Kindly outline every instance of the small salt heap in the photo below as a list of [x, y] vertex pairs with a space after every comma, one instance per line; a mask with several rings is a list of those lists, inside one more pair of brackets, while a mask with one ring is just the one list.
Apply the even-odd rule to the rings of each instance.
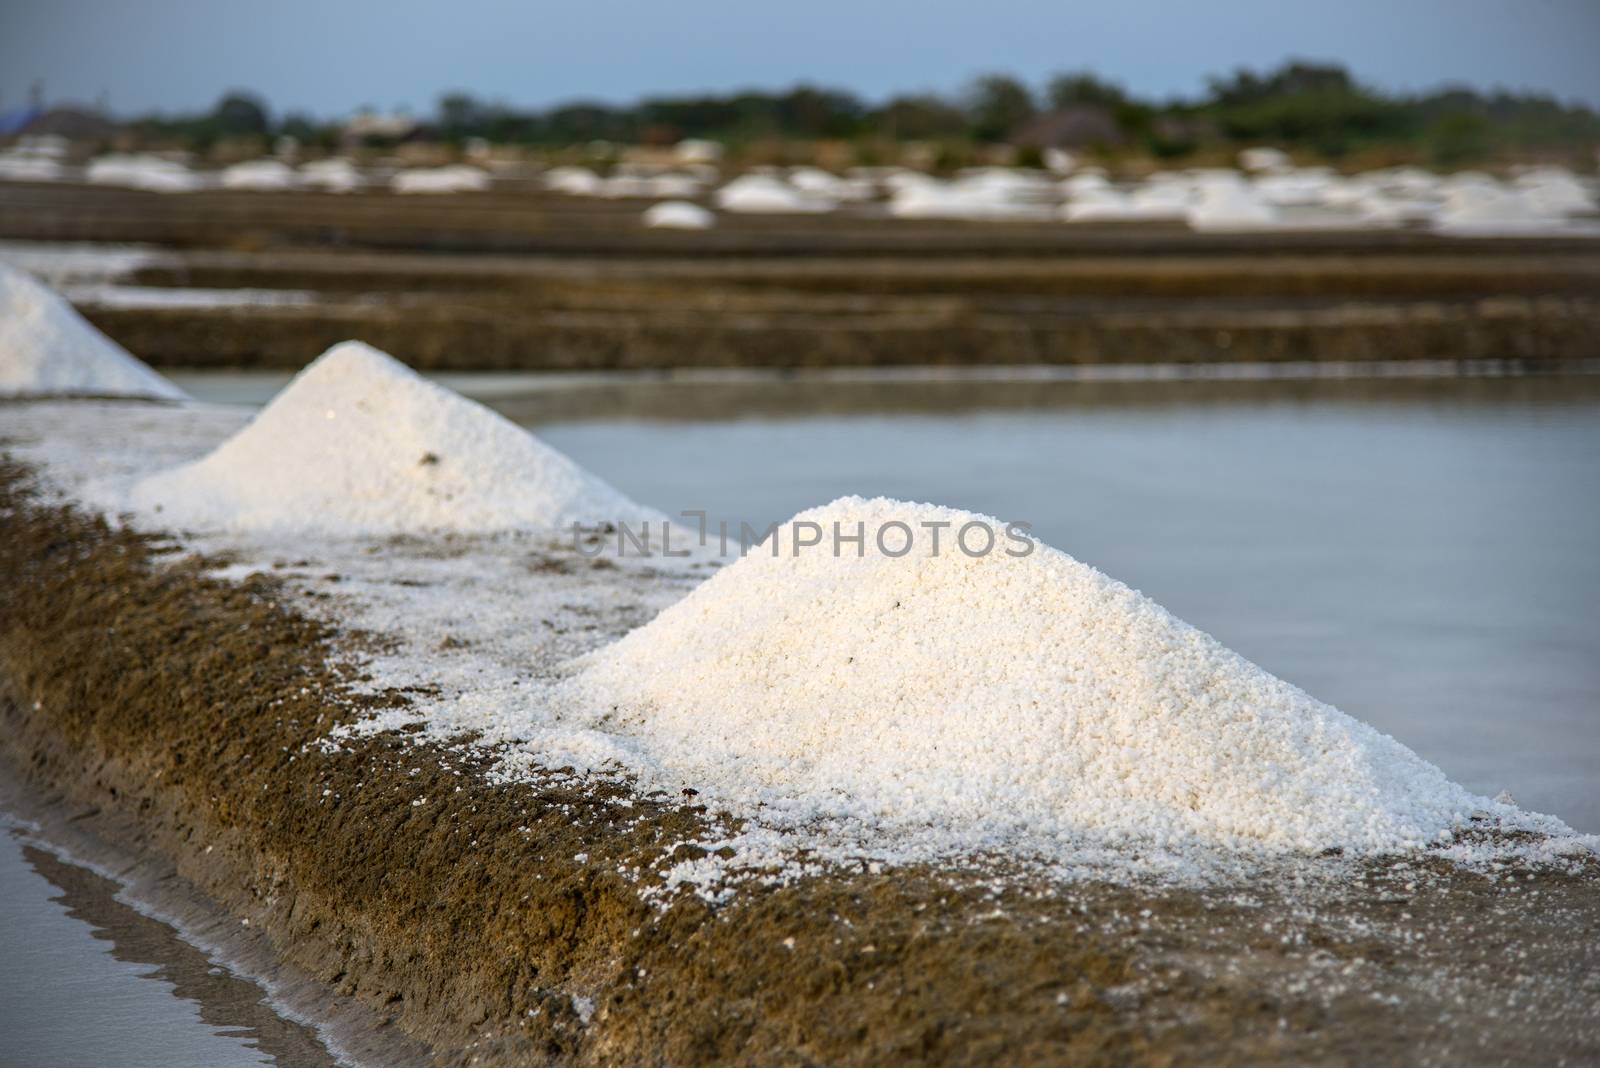
[[205, 177], [190, 170], [184, 164], [149, 154], [130, 155], [115, 154], [95, 158], [86, 168], [85, 177], [92, 184], [120, 186], [162, 193], [186, 193], [203, 189], [209, 184]]
[[1568, 221], [1561, 212], [1546, 210], [1529, 192], [1491, 185], [1482, 187], [1464, 186], [1452, 191], [1434, 220], [1434, 230], [1456, 236], [1508, 236], [1539, 235], [1558, 232], [1568, 227]]
[[282, 161], [274, 159], [257, 159], [234, 164], [224, 169], [220, 176], [220, 185], [226, 189], [244, 191], [280, 191], [293, 189], [299, 184], [299, 177], [295, 171]]
[[438, 195], [486, 191], [490, 186], [490, 177], [486, 171], [470, 165], [459, 164], [430, 168], [417, 168], [400, 171], [391, 178], [390, 187], [394, 193], [413, 195], [419, 194]]
[[501, 415], [426, 380], [388, 355], [353, 340], [336, 345], [301, 372], [251, 423], [203, 459], [146, 478], [132, 487], [129, 504], [166, 525], [205, 530], [292, 530], [351, 536], [425, 532], [551, 531], [583, 524], [660, 522], [661, 516], [633, 502]]
[[841, 820], [958, 847], [1039, 845], [1047, 853], [1093, 838], [1313, 853], [1335, 847], [1359, 853], [1416, 847], [1438, 840], [1477, 811], [1561, 830], [1559, 823], [1472, 795], [1398, 742], [1271, 675], [1126, 586], [1063, 553], [1017, 535], [988, 517], [927, 505], [849, 497], [801, 515], [652, 622], [575, 664], [566, 695], [594, 727], [632, 739], [640, 766], [694, 787], [711, 803], [799, 827]]
[[832, 212], [837, 205], [831, 198], [804, 192], [775, 177], [751, 173], [737, 178], [717, 190], [714, 196], [716, 205], [724, 211], [751, 214], [811, 214]]
[[578, 196], [591, 196], [598, 195], [604, 186], [604, 180], [587, 168], [575, 166], [563, 166], [552, 169], [543, 176], [543, 184], [546, 189], [555, 192]]
[[361, 173], [351, 160], [338, 157], [306, 162], [299, 168], [299, 183], [304, 187], [332, 193], [347, 193], [361, 188], [365, 183]]
[[707, 209], [687, 201], [673, 200], [655, 204], [643, 213], [643, 223], [647, 228], [701, 230], [708, 229], [715, 225], [715, 215]]
[[1280, 220], [1277, 211], [1249, 186], [1231, 176], [1205, 176], [1199, 184], [1196, 197], [1188, 209], [1188, 220], [1191, 227], [1198, 231], [1222, 232], [1269, 229], [1279, 226]]
[[94, 328], [62, 298], [28, 274], [0, 262], [0, 396], [71, 394], [103, 396], [137, 396], [176, 400], [186, 397], [183, 392]]

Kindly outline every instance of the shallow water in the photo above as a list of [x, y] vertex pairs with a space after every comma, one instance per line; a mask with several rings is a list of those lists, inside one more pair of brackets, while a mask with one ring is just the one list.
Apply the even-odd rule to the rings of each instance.
[[129, 1068], [223, 1068], [262, 1064], [291, 1068], [318, 1068], [335, 1063], [311, 1032], [274, 1014], [259, 987], [216, 966], [166, 926], [115, 900], [115, 884], [88, 870], [62, 861], [0, 824], [0, 1064], [44, 1068], [82, 1068], [90, 1065]]
[[[1490, 795], [1507, 789], [1523, 806], [1554, 813], [1580, 829], [1600, 833], [1600, 542], [1600, 377], [1441, 377], [1448, 365], [1391, 365], [1385, 377], [1350, 377], [1351, 368], [1304, 368], [1313, 377], [1264, 380], [1250, 367], [1185, 382], [1156, 367], [1117, 381], [1024, 370], [997, 375], [873, 373], [778, 376], [738, 373], [672, 377], [451, 375], [445, 381], [516, 418], [626, 492], [671, 513], [690, 508], [759, 528], [846, 493], [926, 500], [1029, 522], [1042, 539], [1129, 583], [1275, 673], [1399, 738], [1463, 784]], [[182, 384], [204, 397], [260, 404], [283, 379], [269, 376], [186, 376]]]

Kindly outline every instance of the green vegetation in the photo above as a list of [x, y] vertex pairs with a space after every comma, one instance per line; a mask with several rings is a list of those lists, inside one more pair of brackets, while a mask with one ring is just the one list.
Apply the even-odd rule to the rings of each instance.
[[[365, 139], [370, 143], [416, 138], [459, 144], [478, 137], [493, 143], [552, 148], [601, 142], [665, 146], [687, 137], [715, 139], [737, 148], [772, 142], [841, 142], [855, 145], [857, 158], [885, 158], [884, 146], [908, 142], [933, 144], [938, 158], [966, 159], [990, 145], [1013, 145], [1031, 159], [1052, 145], [1173, 160], [1262, 142], [1333, 161], [1360, 152], [1455, 166], [1500, 158], [1554, 156], [1589, 165], [1600, 139], [1600, 113], [1589, 107], [1561, 103], [1551, 96], [1450, 88], [1413, 96], [1387, 93], [1358, 81], [1339, 65], [1294, 61], [1266, 73], [1244, 70], [1213, 80], [1199, 100], [1144, 101], [1086, 71], [1054, 76], [1040, 91], [1004, 73], [982, 76], [958, 95], [904, 94], [873, 104], [848, 91], [801, 85], [784, 91], [650, 97], [629, 105], [575, 101], [539, 111], [486, 102], [462, 92], [447, 93], [413, 131]], [[341, 126], [293, 115], [274, 122], [265, 105], [248, 94], [231, 93], [204, 115], [136, 120], [129, 128], [147, 140], [165, 140], [204, 150], [238, 138], [290, 135], [304, 142], [332, 145], [340, 138]]]

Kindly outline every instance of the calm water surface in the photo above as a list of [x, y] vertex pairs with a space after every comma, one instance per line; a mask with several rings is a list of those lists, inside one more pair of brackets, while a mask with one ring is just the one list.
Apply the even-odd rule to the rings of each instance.
[[271, 1064], [284, 1068], [323, 1068], [334, 1063], [311, 1031], [275, 1015], [260, 988], [219, 968], [165, 925], [143, 916], [115, 899], [115, 884], [30, 844], [0, 823], [0, 1065], [33, 1068], [238, 1068]]

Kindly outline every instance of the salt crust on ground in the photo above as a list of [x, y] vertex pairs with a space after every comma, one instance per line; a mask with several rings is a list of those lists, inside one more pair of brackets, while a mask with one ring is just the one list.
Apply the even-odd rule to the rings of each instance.
[[336, 535], [394, 534], [425, 531], [484, 532], [525, 529], [558, 530], [575, 523], [636, 523], [660, 519], [497, 413], [430, 382], [382, 352], [355, 341], [334, 346], [295, 377], [251, 423], [202, 460], [140, 480], [127, 495], [131, 509], [183, 528], [234, 530], [292, 529]]
[[[667, 719], [652, 729], [620, 721], [592, 690], [608, 644], [633, 629], [640, 646], [653, 616], [675, 627], [706, 590], [747, 585], [739, 564], [667, 613], [706, 573], [708, 561], [620, 558], [598, 570], [548, 532], [480, 537], [451, 534], [376, 538], [317, 538], [292, 530], [185, 533], [186, 547], [236, 560], [219, 577], [268, 572], [302, 595], [298, 608], [387, 639], [364, 655], [371, 689], [408, 689], [413, 703], [363, 722], [352, 733], [369, 733], [407, 726], [413, 738], [495, 754], [499, 779], [546, 781], [559, 768], [578, 779], [597, 774], [631, 781], [638, 794], [694, 786], [717, 818], [695, 859], [666, 858], [653, 873], [661, 881], [646, 893], [664, 904], [678, 887], [690, 887], [710, 900], [726, 899], [746, 879], [780, 883], [839, 864], [868, 866], [923, 861], [964, 865], [1001, 877], [1013, 868], [1029, 879], [1040, 877], [1232, 884], [1277, 872], [1302, 888], [1341, 877], [1344, 861], [1297, 862], [1298, 850], [1221, 849], [1194, 835], [1175, 835], [1165, 846], [1098, 830], [1052, 838], [1025, 835], [1004, 842], [1005, 819], [897, 821], [850, 816], [861, 808], [839, 797], [799, 796], [792, 785], [737, 780], [726, 766], [700, 778], [702, 763]], [[178, 408], [82, 401], [0, 408], [0, 425], [12, 453], [44, 470], [47, 488], [116, 516], [126, 510], [126, 488], [155, 471], [201, 457], [248, 420], [242, 409], [192, 404]], [[1482, 810], [1499, 818], [1475, 828], [1529, 826], [1556, 835], [1512, 843], [1468, 837], [1426, 852], [1468, 866], [1494, 868], [1514, 856], [1523, 862], [1561, 866], [1600, 847], [1598, 836], [1573, 836], [1555, 820], [1489, 802]], [[1390, 786], [1422, 779], [1425, 800], [1440, 783], [1420, 759], [1389, 741], [1377, 750], [1400, 755]], [[1332, 712], [1332, 725], [1351, 724], [1357, 741], [1374, 733]], [[135, 515], [139, 526], [166, 527], [161, 515]], [[1278, 744], [1297, 736], [1288, 730], [1273, 738]], [[1023, 675], [1040, 668], [1019, 662]]]
[[0, 396], [67, 394], [146, 397], [173, 400], [185, 398], [183, 392], [94, 328], [63, 299], [25, 272], [0, 263]]

